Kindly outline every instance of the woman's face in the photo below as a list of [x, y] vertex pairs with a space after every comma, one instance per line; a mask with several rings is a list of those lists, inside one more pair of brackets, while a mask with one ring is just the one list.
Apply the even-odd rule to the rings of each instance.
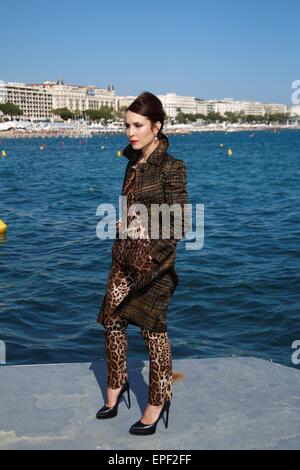
[[154, 140], [155, 136], [158, 132], [161, 126], [161, 122], [157, 122], [152, 130], [152, 122], [146, 117], [142, 115], [129, 111], [127, 111], [125, 121], [126, 134], [132, 146], [135, 150], [139, 150], [145, 147], [150, 145]]

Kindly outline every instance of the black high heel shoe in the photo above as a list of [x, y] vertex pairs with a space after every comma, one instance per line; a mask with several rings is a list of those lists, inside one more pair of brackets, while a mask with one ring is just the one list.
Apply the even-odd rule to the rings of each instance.
[[128, 408], [131, 408], [130, 391], [129, 382], [127, 381], [122, 387], [119, 393], [116, 404], [112, 407], [108, 407], [105, 405], [97, 412], [96, 417], [98, 419], [108, 419], [117, 416], [119, 403], [124, 393], [127, 391], [128, 403]]
[[166, 412], [165, 428], [168, 428], [169, 415], [169, 411], [171, 402], [170, 400], [166, 400], [162, 408], [159, 416], [157, 420], [153, 423], [149, 425], [143, 424], [140, 420], [133, 424], [129, 430], [130, 434], [141, 435], [148, 435], [153, 434], [156, 432], [156, 428], [159, 420], [163, 417], [165, 410]]

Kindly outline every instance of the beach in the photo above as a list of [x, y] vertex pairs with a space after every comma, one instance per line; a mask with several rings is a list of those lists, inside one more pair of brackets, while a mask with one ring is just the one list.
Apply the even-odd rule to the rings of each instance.
[[[79, 128], [74, 127], [62, 129], [32, 129], [28, 130], [18, 128], [5, 131], [0, 131], [0, 139], [29, 138], [45, 138], [49, 137], [54, 138], [86, 138], [96, 136], [101, 136], [124, 135], [125, 131], [112, 128], [98, 129], [86, 127], [77, 129]], [[233, 132], [258, 132], [262, 131], [277, 132], [284, 130], [300, 130], [300, 126], [284, 125], [268, 126], [254, 125], [250, 125], [227, 127], [220, 125], [209, 125], [205, 126], [176, 126], [164, 129], [164, 133], [167, 135], [183, 135], [195, 133], [218, 132], [228, 133]]]

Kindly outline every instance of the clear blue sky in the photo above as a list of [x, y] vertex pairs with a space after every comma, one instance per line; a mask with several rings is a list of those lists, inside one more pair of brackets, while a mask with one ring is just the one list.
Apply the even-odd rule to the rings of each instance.
[[300, 78], [299, 55], [300, 39], [300, 2], [295, 0], [280, 1], [262, 0], [241, 1], [233, 0], [221, 0], [149, 1], [53, 0], [46, 2], [39, 0], [14, 0], [0, 3], [0, 79], [7, 81], [39, 82], [63, 77], [65, 83], [89, 84], [105, 87], [112, 81], [117, 95], [136, 95], [145, 90], [158, 94], [170, 92], [202, 98], [222, 98], [247, 99], [291, 104], [291, 82]]

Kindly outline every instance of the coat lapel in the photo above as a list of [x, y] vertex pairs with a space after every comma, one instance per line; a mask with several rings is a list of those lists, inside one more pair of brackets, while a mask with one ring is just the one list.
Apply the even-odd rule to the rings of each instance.
[[[158, 165], [160, 164], [166, 153], [169, 146], [169, 141], [167, 136], [162, 133], [159, 137], [159, 144], [150, 155], [147, 160], [147, 163]], [[133, 164], [135, 164], [142, 154], [142, 150], [134, 150], [130, 144], [126, 147], [125, 147], [121, 153]]]

